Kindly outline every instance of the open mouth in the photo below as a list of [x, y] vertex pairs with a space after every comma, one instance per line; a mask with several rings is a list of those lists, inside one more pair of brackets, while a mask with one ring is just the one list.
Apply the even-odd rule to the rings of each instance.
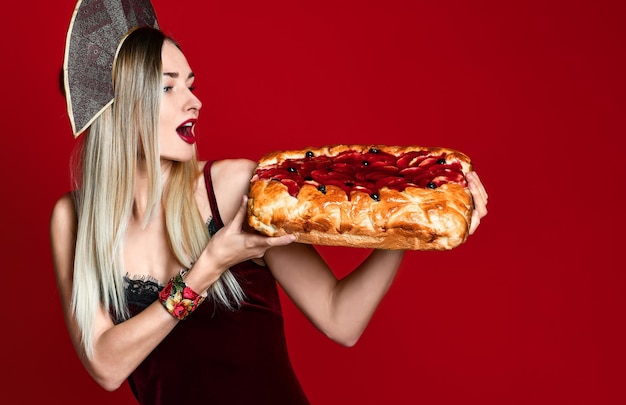
[[195, 122], [190, 120], [186, 122], [177, 128], [176, 130], [180, 138], [184, 141], [189, 144], [194, 144], [195, 142], [195, 136], [193, 132], [193, 127], [195, 123]]

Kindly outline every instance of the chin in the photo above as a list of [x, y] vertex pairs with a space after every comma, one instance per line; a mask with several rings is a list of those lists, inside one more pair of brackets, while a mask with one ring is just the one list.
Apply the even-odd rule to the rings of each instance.
[[167, 142], [161, 142], [160, 147], [160, 156], [161, 160], [167, 160], [171, 161], [184, 162], [192, 160], [195, 155], [196, 151], [195, 143], [191, 144], [187, 143], [180, 139], [176, 139], [174, 140], [170, 140]]
[[166, 154], [168, 155], [162, 154], [160, 158], [163, 161], [186, 162], [193, 160], [194, 154], [192, 153], [181, 153], [179, 154]]

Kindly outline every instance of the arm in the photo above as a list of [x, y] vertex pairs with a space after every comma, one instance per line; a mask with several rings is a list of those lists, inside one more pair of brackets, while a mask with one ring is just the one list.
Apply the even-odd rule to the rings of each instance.
[[[93, 337], [94, 353], [91, 359], [87, 357], [81, 344], [81, 335], [74, 317], [71, 304], [77, 220], [72, 200], [69, 194], [62, 197], [55, 206], [52, 213], [50, 225], [51, 248], [55, 274], [66, 324], [72, 342], [85, 368], [95, 381], [105, 389], [111, 391], [117, 389], [133, 371], [168, 334], [179, 321], [167, 312], [158, 300], [137, 315], [121, 323], [115, 325], [106, 309], [102, 307], [97, 311]], [[219, 276], [224, 270], [234, 264], [252, 257], [261, 257], [269, 247], [293, 241], [293, 237], [273, 238], [256, 237], [252, 238], [244, 238], [243, 233], [229, 225], [218, 232], [219, 236], [213, 238], [186, 278], [186, 283], [196, 291], [206, 290]], [[238, 210], [237, 219], [242, 222], [245, 213], [245, 201]]]
[[[356, 270], [339, 282], [313, 246], [302, 244], [291, 244], [268, 250], [263, 257], [276, 279], [293, 301], [315, 326], [332, 339], [346, 345], [355, 344], [391, 283], [403, 256], [403, 251], [374, 251]], [[235, 212], [242, 195], [247, 194], [251, 177], [256, 166], [255, 162], [238, 160], [220, 161], [214, 165], [213, 177], [215, 190], [222, 219], [231, 223], [231, 233], [246, 227], [245, 216]], [[261, 237], [255, 234], [243, 233], [242, 243], [251, 238]]]
[[[280, 245], [267, 251], [263, 257], [276, 279], [288, 295], [315, 326], [332, 339], [348, 347], [356, 343], [391, 284], [395, 276], [404, 254], [402, 251], [375, 250], [355, 269], [345, 278], [338, 280], [322, 258], [312, 246], [303, 244], [288, 244], [290, 241], [282, 241]], [[242, 232], [245, 217], [242, 204], [236, 212], [237, 203], [248, 190], [249, 182], [256, 163], [249, 161], [223, 161], [215, 171], [214, 184], [222, 217], [228, 224], [229, 232], [235, 233], [242, 247], [262, 237]], [[475, 209], [470, 226], [470, 233], [474, 233], [481, 219], [487, 213], [486, 206], [487, 195], [477, 176], [473, 173], [467, 177], [474, 200]], [[218, 258], [220, 253], [214, 253]]]
[[[355, 269], [345, 278], [338, 280], [314, 248], [308, 245], [293, 244], [272, 249], [266, 253], [265, 259], [279, 283], [294, 302], [316, 327], [332, 339], [343, 345], [350, 346], [355, 344], [365, 329], [380, 302], [391, 285], [405, 252], [395, 251], [375, 250]], [[477, 175], [473, 172], [468, 175], [469, 187], [473, 197], [475, 207], [470, 226], [470, 234], [475, 232], [482, 218], [487, 214], [487, 194]]]
[[265, 258], [275, 277], [290, 298], [312, 323], [323, 333], [333, 340], [345, 346], [352, 346], [357, 342], [392, 282], [404, 255], [404, 251], [375, 250], [355, 269], [344, 278], [339, 280], [312, 246], [300, 244], [291, 245], [275, 248], [266, 253]]
[[137, 366], [171, 330], [178, 321], [164, 310], [159, 302], [155, 302], [140, 314], [116, 326], [105, 309], [100, 307], [96, 315], [94, 335], [94, 356], [88, 359], [82, 348], [81, 335], [72, 313], [71, 306], [74, 252], [77, 222], [73, 203], [68, 193], [56, 203], [51, 216], [50, 231], [52, 255], [57, 284], [67, 328], [73, 344], [85, 368], [98, 384], [107, 390], [116, 390]]

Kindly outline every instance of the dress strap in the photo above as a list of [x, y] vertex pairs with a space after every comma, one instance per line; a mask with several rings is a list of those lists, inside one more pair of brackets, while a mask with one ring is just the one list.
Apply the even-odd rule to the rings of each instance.
[[204, 169], [204, 176], [208, 197], [209, 202], [212, 214], [212, 218], [218, 228], [220, 228], [224, 225], [220, 216], [216, 199], [213, 187], [212, 179], [211, 174], [211, 167], [215, 160], [210, 160], [205, 164]]

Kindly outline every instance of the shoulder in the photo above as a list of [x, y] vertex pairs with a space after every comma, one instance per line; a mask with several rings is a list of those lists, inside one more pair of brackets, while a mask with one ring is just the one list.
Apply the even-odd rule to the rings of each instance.
[[77, 232], [77, 216], [73, 197], [72, 193], [67, 193], [57, 200], [52, 210], [50, 222], [50, 238], [52, 254], [55, 269], [59, 282], [65, 282], [71, 277], [74, 251]]
[[[215, 188], [223, 184], [227, 184], [233, 187], [238, 186], [243, 186], [247, 187], [257, 165], [257, 162], [247, 159], [225, 159], [214, 161], [211, 167], [211, 178]], [[201, 167], [203, 170], [207, 162], [200, 162]]]
[[[248, 159], [225, 159], [213, 162], [211, 169], [211, 179], [213, 188], [222, 218], [226, 223], [235, 214], [241, 203], [243, 195], [247, 194], [249, 189], [250, 181], [254, 173], [257, 163]], [[206, 162], [201, 162], [203, 167]]]
[[237, 178], [241, 177], [250, 179], [258, 163], [248, 159], [225, 159], [223, 160], [219, 160], [214, 162], [211, 169], [212, 175], [219, 179], [224, 177], [233, 178]]
[[66, 229], [70, 226], [76, 223], [77, 219], [76, 210], [74, 202], [73, 193], [69, 192], [59, 198], [54, 205], [52, 210], [50, 222], [51, 230], [60, 229]]

